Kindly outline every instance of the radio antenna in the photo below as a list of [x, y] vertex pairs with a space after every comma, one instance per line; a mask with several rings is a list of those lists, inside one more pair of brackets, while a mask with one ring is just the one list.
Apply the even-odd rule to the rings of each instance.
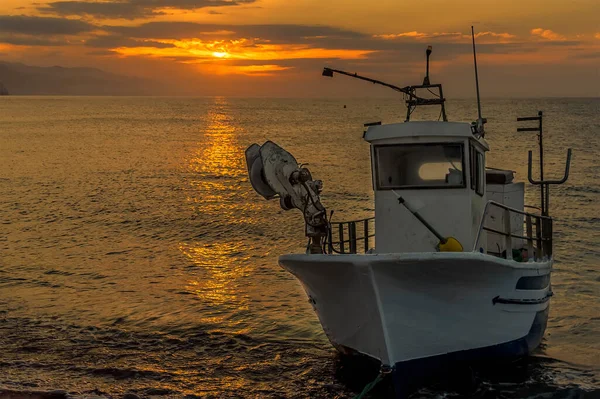
[[483, 138], [484, 134], [483, 124], [488, 121], [482, 117], [481, 110], [481, 105], [479, 88], [477, 63], [475, 41], [474, 29], [471, 25], [472, 35], [472, 41], [473, 49], [474, 63], [476, 86], [477, 99], [478, 113], [478, 118], [476, 128], [476, 133], [480, 134]]

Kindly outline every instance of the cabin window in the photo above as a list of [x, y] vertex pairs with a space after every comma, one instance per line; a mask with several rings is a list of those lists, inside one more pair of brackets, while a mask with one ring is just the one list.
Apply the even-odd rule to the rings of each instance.
[[470, 169], [470, 186], [472, 190], [476, 189], [477, 174], [476, 161], [476, 151], [473, 145], [469, 146]]
[[463, 145], [459, 143], [437, 143], [435, 144], [419, 144], [387, 145], [375, 146], [375, 157], [377, 190], [391, 189], [434, 188], [455, 188], [465, 187], [465, 181], [463, 161]]
[[475, 191], [479, 195], [484, 196], [485, 172], [485, 168], [483, 155], [480, 151], [476, 150], [474, 146], [470, 144], [470, 183], [471, 189]]
[[476, 193], [482, 196], [484, 195], [485, 175], [485, 171], [484, 158], [481, 152], [477, 151], [476, 154], [477, 172], [477, 176]]

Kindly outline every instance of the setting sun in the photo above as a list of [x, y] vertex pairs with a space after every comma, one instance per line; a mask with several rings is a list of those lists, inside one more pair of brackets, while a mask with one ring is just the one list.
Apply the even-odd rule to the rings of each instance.
[[230, 55], [226, 52], [213, 52], [212, 55], [217, 58], [226, 58]]

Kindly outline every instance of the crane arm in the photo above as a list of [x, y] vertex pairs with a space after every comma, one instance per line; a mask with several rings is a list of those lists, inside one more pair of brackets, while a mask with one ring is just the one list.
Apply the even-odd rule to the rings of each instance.
[[344, 75], [366, 81], [384, 86], [400, 92], [405, 94], [417, 100], [425, 100], [420, 97], [416, 96], [410, 86], [400, 87], [374, 79], [362, 76], [355, 73], [351, 73], [340, 70], [325, 67], [322, 73], [322, 76], [333, 77], [333, 74], [336, 73]]

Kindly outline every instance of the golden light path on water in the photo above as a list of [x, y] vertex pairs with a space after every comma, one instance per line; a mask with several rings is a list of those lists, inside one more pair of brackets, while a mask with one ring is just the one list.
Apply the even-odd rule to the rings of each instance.
[[[231, 123], [232, 116], [227, 113], [227, 100], [223, 97], [217, 97], [206, 118], [208, 125], [204, 132], [203, 139], [187, 164], [189, 170], [203, 178], [191, 181], [192, 189], [186, 200], [193, 206], [195, 212], [226, 219], [231, 223], [237, 219], [239, 214], [230, 200], [232, 192], [227, 178], [238, 179], [245, 175], [244, 161], [240, 154], [242, 148], [238, 142], [240, 128]], [[244, 243], [238, 240], [230, 241], [225, 237], [221, 237], [209, 243], [179, 243], [179, 249], [190, 261], [204, 272], [202, 277], [190, 280], [185, 289], [200, 298], [208, 307], [219, 311], [199, 315], [199, 322], [232, 326], [239, 323], [227, 320], [228, 310], [244, 311], [249, 309], [249, 295], [237, 289], [240, 278], [248, 277], [252, 270], [251, 263], [247, 262], [250, 255], [243, 255]]]

